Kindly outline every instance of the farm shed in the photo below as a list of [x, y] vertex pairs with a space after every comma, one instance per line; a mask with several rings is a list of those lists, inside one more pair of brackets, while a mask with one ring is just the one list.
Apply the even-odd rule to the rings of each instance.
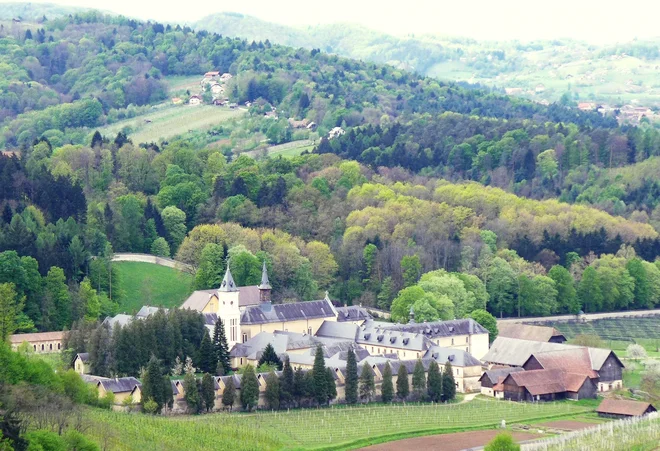
[[646, 415], [657, 411], [653, 405], [647, 402], [634, 401], [630, 400], [604, 399], [596, 410], [599, 416], [613, 418], [627, 418]]

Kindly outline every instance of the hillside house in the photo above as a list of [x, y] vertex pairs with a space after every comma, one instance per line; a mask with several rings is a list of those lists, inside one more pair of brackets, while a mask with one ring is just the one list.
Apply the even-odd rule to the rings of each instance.
[[203, 103], [203, 100], [201, 96], [196, 95], [192, 95], [189, 99], [188, 104], [193, 106], [200, 105]]
[[492, 397], [499, 398], [503, 398], [503, 388], [502, 384], [505, 378], [510, 374], [514, 372], [524, 371], [523, 368], [506, 367], [508, 368], [499, 368], [485, 371], [479, 379], [481, 386], [481, 394]]
[[219, 71], [209, 71], [204, 74], [204, 78], [211, 79], [219, 77], [220, 75]]
[[487, 353], [481, 360], [488, 365], [495, 365], [517, 367], [521, 367], [528, 371], [540, 369], [557, 369], [570, 373], [583, 374], [590, 377], [596, 385], [598, 393], [623, 388], [622, 371], [624, 366], [612, 350], [597, 348], [590, 348], [579, 346], [517, 339], [498, 336]]
[[345, 130], [344, 130], [340, 127], [333, 127], [328, 134], [328, 139], [332, 139], [336, 138], [345, 134]]
[[27, 346], [31, 346], [33, 351], [34, 352], [39, 354], [44, 353], [61, 352], [65, 336], [65, 332], [61, 331], [57, 331], [53, 332], [32, 333], [20, 334], [16, 334], [10, 335], [9, 339], [12, 350], [16, 351], [23, 343], [27, 343]]
[[172, 103], [172, 104], [177, 105], [182, 104], [184, 100], [178, 97], [175, 97], [171, 99]]
[[511, 338], [554, 343], [563, 343], [567, 341], [566, 337], [556, 329], [552, 327], [529, 325], [506, 322], [500, 322], [498, 325], [498, 336]]
[[218, 83], [215, 83], [211, 85], [210, 89], [213, 95], [219, 95], [224, 94], [225, 90], [224, 86]]
[[310, 123], [311, 122], [307, 119], [303, 119], [299, 121], [289, 117], [288, 122], [292, 128], [297, 129], [302, 129], [307, 128]]
[[89, 354], [87, 353], [77, 353], [73, 363], [73, 367], [76, 373], [83, 375], [90, 373]]
[[103, 378], [97, 381], [96, 384], [100, 398], [105, 397], [107, 393], [114, 393], [114, 405], [122, 405], [130, 397], [133, 403], [140, 403], [142, 399], [141, 396], [141, 391], [142, 385], [135, 377], [122, 377], [109, 379]]
[[603, 417], [620, 419], [640, 416], [644, 416], [657, 411], [655, 407], [650, 403], [630, 400], [623, 400], [608, 398], [604, 399], [596, 410], [599, 416]]
[[229, 73], [223, 73], [219, 78], [221, 82], [225, 83], [234, 77]]

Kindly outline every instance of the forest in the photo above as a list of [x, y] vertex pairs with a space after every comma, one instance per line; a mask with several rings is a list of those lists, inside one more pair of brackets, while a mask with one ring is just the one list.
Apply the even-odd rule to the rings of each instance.
[[[327, 289], [336, 302], [380, 307], [401, 320], [410, 307], [423, 319], [464, 317], [482, 308], [497, 316], [527, 316], [649, 308], [660, 304], [660, 271], [654, 260], [660, 255], [653, 169], [660, 147], [658, 132], [651, 124], [621, 128], [611, 119], [558, 104], [546, 105], [501, 96], [486, 89], [438, 81], [388, 66], [343, 59], [318, 50], [294, 49], [265, 42], [248, 42], [202, 31], [87, 12], [41, 21], [33, 29], [27, 24], [0, 27], [2, 67], [2, 141], [9, 151], [0, 156], [0, 287], [4, 289], [11, 331], [60, 330], [80, 321], [96, 321], [124, 310], [121, 291], [111, 289], [119, 276], [109, 263], [113, 252], [138, 252], [173, 257], [193, 267], [195, 290], [218, 287], [228, 259], [238, 285], [258, 284], [262, 262], [267, 262], [275, 303], [319, 299]], [[175, 138], [155, 143], [135, 143], [122, 132], [105, 136], [95, 129], [168, 98], [166, 77], [201, 74], [212, 69], [233, 74], [228, 91], [233, 102], [253, 101], [245, 118], [218, 126], [246, 136], [260, 129], [273, 143], [294, 139], [287, 120], [274, 122], [283, 132], [265, 130], [267, 105], [282, 115], [317, 122], [320, 137], [336, 125], [348, 130], [342, 137], [318, 140], [313, 152], [290, 158], [253, 158], [204, 139]], [[644, 183], [632, 181], [636, 168], [646, 168]], [[614, 192], [606, 186], [610, 177], [620, 183]]]

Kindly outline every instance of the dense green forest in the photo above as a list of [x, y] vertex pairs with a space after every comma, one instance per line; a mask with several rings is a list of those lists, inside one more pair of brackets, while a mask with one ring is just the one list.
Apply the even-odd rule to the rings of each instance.
[[[1, 28], [2, 66], [2, 141], [12, 152], [0, 156], [0, 280], [13, 329], [22, 331], [70, 328], [75, 321], [100, 319], [124, 310], [121, 291], [111, 289], [119, 276], [108, 263], [114, 251], [143, 252], [174, 257], [194, 267], [196, 288], [218, 287], [228, 258], [238, 285], [258, 284], [262, 261], [268, 265], [276, 302], [318, 299], [326, 289], [337, 302], [378, 306], [400, 316], [412, 306], [420, 319], [453, 318], [484, 308], [497, 316], [572, 313], [652, 307], [660, 303], [660, 271], [654, 262], [660, 252], [653, 189], [625, 181], [629, 164], [652, 165], [659, 150], [657, 130], [650, 125], [621, 129], [614, 121], [557, 104], [547, 106], [419, 76], [395, 68], [345, 59], [317, 50], [294, 49], [263, 42], [249, 42], [200, 31], [90, 13]], [[166, 77], [201, 74], [213, 69], [234, 74], [227, 93], [233, 102], [253, 101], [244, 119], [223, 123], [199, 139], [175, 138], [155, 143], [134, 143], [122, 132], [105, 137], [95, 129], [131, 114], [138, 115], [168, 96]], [[320, 137], [339, 125], [348, 132], [334, 140], [322, 139], [312, 153], [290, 158], [254, 159], [213, 143], [217, 136], [262, 133], [274, 143], [294, 139], [288, 117], [316, 121]], [[603, 193], [607, 173], [621, 182], [615, 201]], [[264, 119], [269, 106], [275, 107], [281, 119]]]

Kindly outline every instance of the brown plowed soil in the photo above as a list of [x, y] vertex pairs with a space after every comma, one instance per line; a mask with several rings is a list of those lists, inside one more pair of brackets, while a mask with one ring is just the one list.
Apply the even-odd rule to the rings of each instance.
[[[399, 451], [403, 450], [426, 451], [459, 451], [476, 447], [484, 446], [496, 436], [501, 431], [497, 430], [479, 431], [454, 433], [419, 437], [395, 441], [361, 448], [362, 451]], [[518, 442], [542, 437], [541, 435], [532, 433], [514, 432], [513, 437]]]

